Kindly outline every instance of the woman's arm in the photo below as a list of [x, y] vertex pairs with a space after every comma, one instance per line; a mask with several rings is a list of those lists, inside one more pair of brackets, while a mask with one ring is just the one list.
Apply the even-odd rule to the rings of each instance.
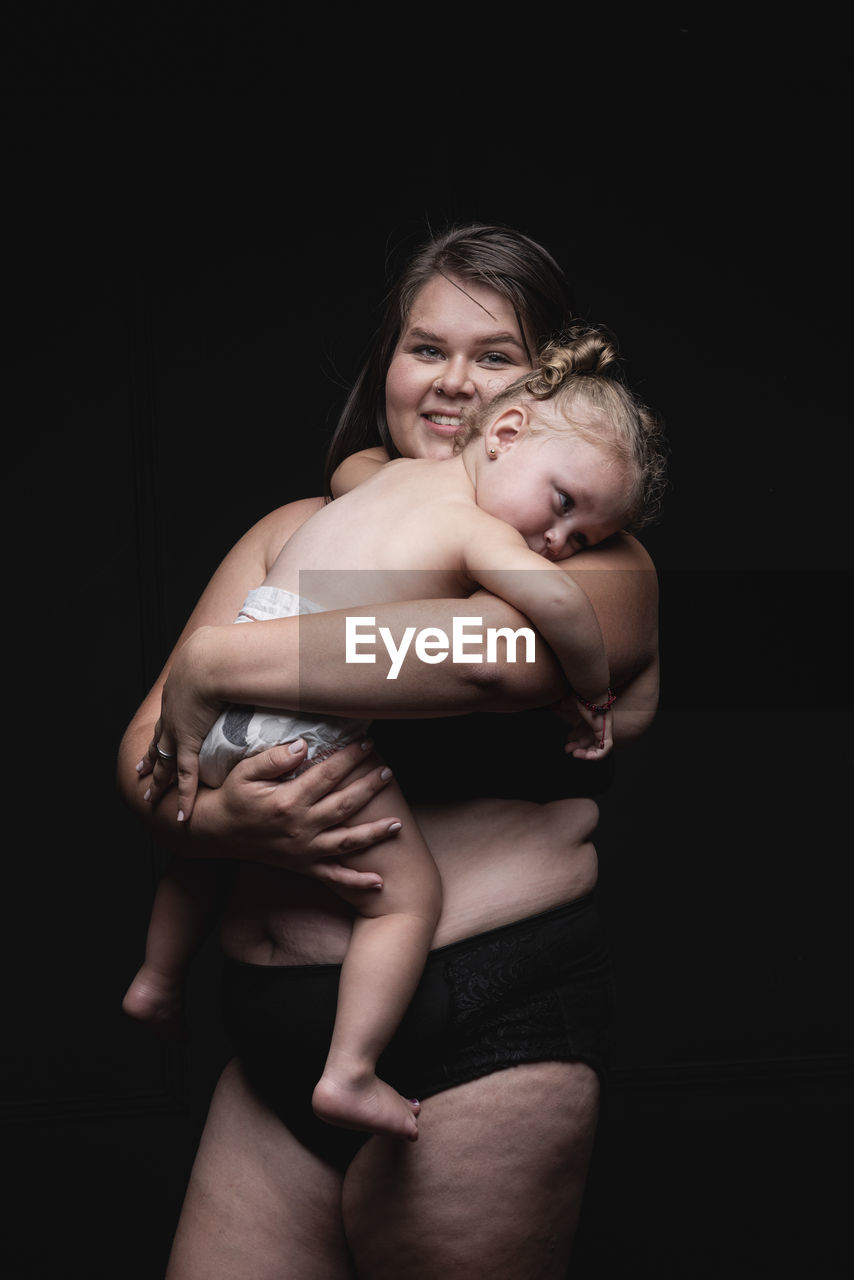
[[215, 572], [192, 613], [157, 679], [130, 722], [119, 748], [117, 781], [120, 793], [130, 807], [150, 821], [147, 809], [140, 802], [146, 786], [140, 786], [135, 766], [148, 749], [160, 711], [163, 688], [176, 656], [191, 635], [203, 626], [232, 625], [249, 590], [263, 581], [270, 563], [293, 532], [322, 505], [322, 499], [310, 499], [288, 505], [268, 515], [249, 530], [231, 550]]
[[[392, 680], [390, 657], [378, 647], [374, 664], [349, 660], [347, 617], [371, 618], [377, 631], [384, 626], [399, 645], [407, 629], [439, 628], [451, 636], [455, 617], [476, 618], [484, 635], [489, 627], [517, 629], [528, 625], [527, 619], [497, 597], [479, 593], [465, 600], [433, 600], [327, 612], [257, 623], [249, 627], [207, 625], [192, 635], [175, 656], [170, 675], [163, 688], [162, 719], [164, 749], [178, 752], [180, 805], [188, 815], [195, 801], [200, 743], [222, 704], [236, 702], [371, 719], [456, 715], [478, 710], [507, 711], [557, 703], [568, 691], [560, 666], [544, 645], [537, 646], [535, 663], [497, 658], [493, 661], [403, 662]], [[612, 679], [625, 701], [622, 721], [635, 736], [654, 716], [657, 684], [657, 583], [651, 561], [636, 540], [622, 536], [563, 563], [568, 574], [579, 582], [592, 605], [601, 628]], [[173, 775], [151, 752], [153, 797], [157, 800]]]
[[[192, 636], [175, 665], [176, 680], [191, 683], [202, 698], [291, 708], [315, 713], [386, 719], [456, 715], [476, 711], [510, 711], [554, 703], [566, 693], [566, 684], [557, 661], [545, 646], [537, 646], [534, 664], [498, 656], [495, 661], [445, 661], [433, 664], [404, 659], [394, 680], [389, 678], [392, 662], [383, 643], [375, 644], [375, 663], [349, 661], [346, 618], [361, 617], [364, 635], [386, 627], [398, 646], [407, 629], [439, 628], [451, 637], [455, 618], [478, 618], [479, 629], [530, 626], [526, 617], [499, 598], [480, 591], [466, 599], [444, 599], [376, 605], [264, 622], [235, 632], [226, 627], [211, 627]], [[612, 544], [573, 556], [560, 566], [581, 586], [594, 611], [601, 630], [613, 685], [622, 687], [652, 667], [657, 657], [657, 582], [650, 559], [636, 541], [622, 536]]]
[[[168, 751], [187, 743], [186, 758], [196, 750], [217, 706], [232, 701], [367, 718], [452, 716], [478, 710], [507, 711], [557, 703], [566, 693], [566, 682], [558, 664], [545, 645], [537, 646], [535, 663], [513, 662], [506, 656], [490, 661], [462, 660], [428, 664], [414, 659], [400, 663], [394, 679], [389, 654], [377, 644], [374, 662], [354, 662], [348, 644], [347, 618], [361, 617], [363, 631], [386, 629], [397, 645], [408, 632], [437, 627], [451, 636], [455, 618], [474, 618], [483, 635], [492, 627], [518, 629], [529, 621], [499, 598], [479, 592], [465, 600], [428, 600], [335, 611], [253, 624], [252, 628], [208, 627], [194, 634], [176, 657], [172, 677], [164, 687], [164, 721], [175, 732], [163, 742]], [[635, 736], [654, 715], [657, 683], [657, 583], [650, 559], [636, 541], [624, 537], [564, 562], [568, 574], [579, 582], [599, 619], [614, 687], [621, 689], [625, 724]], [[158, 790], [168, 775], [154, 770]]]
[[208, 584], [160, 675], [129, 724], [118, 750], [117, 789], [132, 812], [142, 819], [157, 841], [172, 852], [190, 856], [243, 858], [311, 872], [319, 878], [355, 886], [363, 881], [332, 861], [388, 838], [388, 822], [376, 822], [348, 828], [341, 825], [350, 815], [358, 812], [386, 783], [380, 763], [354, 745], [291, 782], [284, 783], [281, 776], [303, 762], [305, 747], [294, 756], [283, 746], [241, 763], [232, 772], [220, 789], [200, 789], [192, 826], [177, 823], [179, 803], [177, 788], [168, 788], [157, 806], [145, 802], [151, 781], [135, 769], [148, 750], [160, 712], [163, 687], [177, 655], [190, 635], [202, 626], [231, 626], [250, 588], [262, 582], [272, 561], [296, 528], [322, 505], [322, 499], [308, 499], [279, 509], [258, 522], [230, 551]]

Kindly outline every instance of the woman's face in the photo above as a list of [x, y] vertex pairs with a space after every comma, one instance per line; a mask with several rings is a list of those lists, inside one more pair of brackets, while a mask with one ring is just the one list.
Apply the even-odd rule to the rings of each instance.
[[418, 292], [392, 358], [386, 378], [386, 415], [391, 436], [402, 457], [441, 459], [452, 455], [454, 437], [461, 423], [461, 414], [492, 398], [505, 385], [532, 368], [513, 306], [491, 288], [452, 277], [435, 276]]

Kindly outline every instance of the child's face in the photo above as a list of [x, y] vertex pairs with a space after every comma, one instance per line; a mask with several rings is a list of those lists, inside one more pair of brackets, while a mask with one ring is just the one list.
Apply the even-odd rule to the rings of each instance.
[[512, 306], [496, 291], [474, 283], [436, 276], [419, 290], [392, 359], [386, 379], [386, 415], [392, 439], [403, 457], [438, 459], [451, 457], [461, 414], [476, 408], [531, 367]]
[[623, 528], [628, 517], [628, 476], [624, 465], [606, 448], [568, 429], [549, 435], [521, 435], [481, 467], [477, 488], [477, 505], [519, 530], [530, 549], [551, 559], [562, 559], [601, 541]]

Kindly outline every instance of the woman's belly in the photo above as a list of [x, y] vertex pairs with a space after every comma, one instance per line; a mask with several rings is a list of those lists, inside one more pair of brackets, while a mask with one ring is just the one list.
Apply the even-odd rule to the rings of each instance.
[[[540, 805], [517, 801], [482, 800], [458, 805], [415, 809], [416, 817], [441, 872], [443, 887], [443, 906], [433, 945], [441, 946], [573, 900], [593, 890], [597, 875], [597, 860], [592, 838], [598, 819], [598, 806], [590, 799], [571, 799]], [[241, 865], [223, 925], [222, 940], [226, 955], [255, 964], [309, 964], [342, 961], [349, 942], [352, 910], [327, 887], [307, 878], [252, 864]], [[370, 869], [370, 851], [356, 864]]]

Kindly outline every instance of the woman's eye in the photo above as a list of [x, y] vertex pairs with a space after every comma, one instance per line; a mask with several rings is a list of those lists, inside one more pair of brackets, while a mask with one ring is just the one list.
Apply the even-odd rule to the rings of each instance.
[[422, 345], [417, 347], [413, 348], [413, 354], [428, 359], [436, 359], [441, 358], [441, 353], [439, 349], [428, 345]]
[[480, 358], [483, 363], [499, 365], [509, 365], [511, 362], [508, 356], [500, 352], [490, 352]]

